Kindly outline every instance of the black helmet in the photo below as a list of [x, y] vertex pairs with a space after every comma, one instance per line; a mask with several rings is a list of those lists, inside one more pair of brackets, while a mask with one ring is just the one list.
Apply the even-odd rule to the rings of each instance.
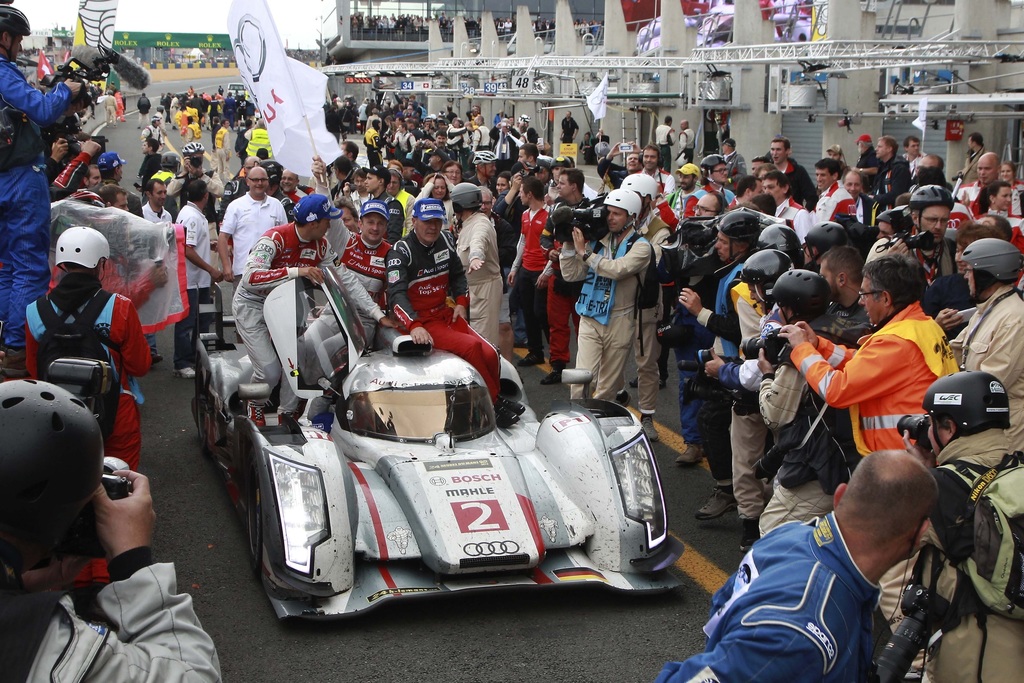
[[897, 233], [909, 230], [913, 227], [913, 222], [907, 212], [906, 207], [901, 206], [879, 213], [876, 218], [876, 224], [883, 222], [887, 223], [891, 225], [894, 233]]
[[973, 271], [976, 291], [980, 293], [996, 282], [1013, 283], [1019, 278], [1024, 260], [1024, 256], [1012, 243], [996, 238], [984, 238], [975, 241], [963, 251], [961, 258]]
[[989, 428], [1010, 428], [1008, 395], [1004, 385], [992, 374], [982, 371], [962, 371], [940, 378], [933, 382], [926, 391], [923, 403], [924, 409], [935, 419], [941, 416], [947, 416], [957, 423], [959, 434], [965, 435], [976, 433]]
[[7, 32], [17, 36], [27, 36], [31, 34], [31, 31], [28, 19], [21, 11], [8, 5], [0, 5], [0, 33]]
[[700, 162], [700, 166], [706, 173], [710, 173], [715, 166], [726, 163], [724, 157], [718, 154], [711, 154], [704, 157]]
[[27, 540], [37, 542], [49, 548], [57, 544], [99, 486], [103, 463], [103, 440], [98, 421], [86, 405], [67, 391], [52, 384], [31, 380], [0, 383], [0, 433], [4, 433], [6, 442], [0, 452], [0, 529]]
[[454, 211], [478, 210], [482, 204], [482, 195], [480, 187], [471, 183], [464, 182], [457, 184], [451, 191], [450, 196]]
[[825, 312], [830, 302], [831, 294], [830, 286], [825, 278], [818, 274], [808, 270], [796, 269], [783, 273], [776, 281], [772, 291], [773, 296], [777, 305], [789, 307], [797, 319], [806, 321], [813, 320]]
[[761, 214], [745, 208], [740, 208], [723, 215], [718, 227], [720, 232], [731, 239], [741, 241], [753, 246], [759, 236], [761, 227]]
[[274, 185], [279, 184], [283, 175], [284, 169], [283, 165], [276, 161], [272, 160], [263, 160], [259, 165], [268, 173], [268, 185]]
[[835, 222], [827, 221], [814, 224], [809, 228], [804, 241], [807, 246], [816, 249], [818, 257], [835, 247], [848, 245], [849, 238], [843, 226]]
[[781, 275], [792, 269], [793, 265], [788, 255], [781, 251], [774, 249], [766, 249], [755, 253], [746, 260], [740, 274], [741, 281], [750, 285], [761, 285], [764, 291], [767, 302], [771, 304], [774, 300], [773, 289], [776, 282]]
[[790, 258], [793, 267], [801, 268], [804, 264], [804, 254], [799, 237], [793, 229], [783, 224], [775, 224], [764, 228], [757, 240], [757, 250], [773, 249], [783, 252]]
[[927, 185], [917, 188], [912, 194], [909, 201], [909, 206], [912, 211], [919, 211], [931, 206], [939, 205], [947, 208], [951, 210], [954, 205], [954, 200], [951, 193], [944, 187], [937, 185]]
[[175, 153], [171, 152], [167, 152], [161, 155], [160, 165], [161, 169], [172, 171], [176, 174], [180, 169], [180, 157]]

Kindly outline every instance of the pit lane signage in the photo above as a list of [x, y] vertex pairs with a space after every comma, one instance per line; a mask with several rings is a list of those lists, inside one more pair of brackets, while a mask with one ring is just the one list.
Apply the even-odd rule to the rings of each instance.
[[416, 92], [425, 91], [433, 89], [432, 83], [429, 81], [424, 81], [404, 80], [399, 82], [399, 90], [405, 92]]

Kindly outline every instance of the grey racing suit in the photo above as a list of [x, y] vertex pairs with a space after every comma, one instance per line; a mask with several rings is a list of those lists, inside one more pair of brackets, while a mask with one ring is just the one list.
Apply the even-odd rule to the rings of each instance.
[[70, 596], [65, 595], [58, 603], [44, 638], [38, 650], [28, 678], [28, 682], [147, 681], [166, 683], [181, 681], [221, 681], [219, 660], [211, 637], [205, 633], [194, 611], [191, 596], [177, 593], [174, 564], [162, 563], [142, 567], [126, 579], [107, 584], [97, 595], [98, 606], [117, 629], [116, 633], [104, 625], [88, 622], [77, 615]]

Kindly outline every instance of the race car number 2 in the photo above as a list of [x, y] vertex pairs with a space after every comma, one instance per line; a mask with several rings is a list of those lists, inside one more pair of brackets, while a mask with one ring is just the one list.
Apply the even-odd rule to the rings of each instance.
[[474, 533], [509, 530], [508, 524], [497, 500], [480, 500], [476, 501], [466, 501], [452, 502], [451, 506], [456, 520], [462, 533]]

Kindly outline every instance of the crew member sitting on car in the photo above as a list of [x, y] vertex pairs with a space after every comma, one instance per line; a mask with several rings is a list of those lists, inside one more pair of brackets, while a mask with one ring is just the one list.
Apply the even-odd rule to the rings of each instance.
[[[450, 232], [441, 230], [446, 211], [440, 200], [424, 197], [413, 205], [413, 232], [399, 240], [392, 248], [387, 259], [388, 301], [399, 321], [405, 326], [416, 343], [428, 344], [455, 354], [469, 362], [483, 377], [495, 406], [496, 421], [499, 427], [507, 428], [516, 423], [525, 408], [520, 404], [499, 396], [500, 362], [497, 350], [469, 326], [467, 310], [469, 305], [468, 285], [463, 265], [457, 254], [454, 237]], [[448, 307], [447, 299], [450, 295], [455, 302], [454, 309]]]

